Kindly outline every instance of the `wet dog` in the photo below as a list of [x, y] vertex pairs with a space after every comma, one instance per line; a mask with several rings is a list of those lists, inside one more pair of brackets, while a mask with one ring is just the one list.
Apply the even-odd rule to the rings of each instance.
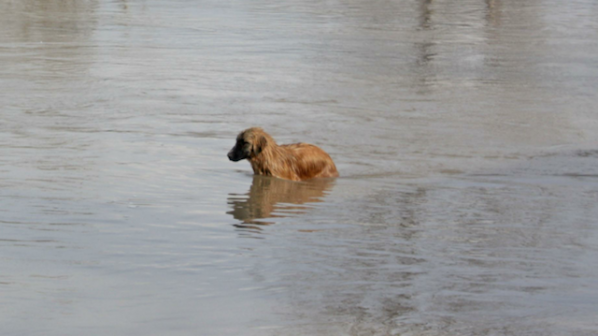
[[339, 176], [335, 165], [331, 158], [328, 154], [318, 147], [310, 144], [301, 143], [284, 145], [277, 145], [272, 137], [260, 128], [254, 127], [241, 132], [237, 137], [235, 145], [228, 154], [228, 158], [232, 161], [239, 161], [245, 159], [249, 161], [255, 174], [260, 175], [271, 176], [296, 181], [306, 180], [314, 178], [337, 177]]

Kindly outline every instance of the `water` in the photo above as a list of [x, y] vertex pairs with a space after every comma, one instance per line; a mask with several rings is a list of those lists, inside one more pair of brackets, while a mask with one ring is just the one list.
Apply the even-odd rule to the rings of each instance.
[[[0, 272], [0, 330], [3, 335], [465, 335], [598, 335], [598, 95], [598, 5], [590, 0], [343, 1], [130, 1], [4, 0], [0, 2]], [[301, 141], [316, 143], [332, 155], [342, 176], [338, 179], [297, 183], [253, 176], [247, 162], [231, 163], [225, 157], [239, 131], [250, 126], [262, 126], [281, 143]]]

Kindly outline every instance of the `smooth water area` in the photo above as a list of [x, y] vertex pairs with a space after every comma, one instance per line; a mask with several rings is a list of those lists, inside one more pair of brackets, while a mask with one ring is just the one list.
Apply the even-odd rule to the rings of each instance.
[[[462, 0], [343, 1], [39, 0], [0, 0], [0, 335], [598, 335], [598, 4], [592, 0]], [[330, 152], [342, 177], [298, 183], [253, 175], [247, 162], [230, 163], [226, 156], [238, 132], [250, 126], [261, 126], [281, 143], [311, 142]]]

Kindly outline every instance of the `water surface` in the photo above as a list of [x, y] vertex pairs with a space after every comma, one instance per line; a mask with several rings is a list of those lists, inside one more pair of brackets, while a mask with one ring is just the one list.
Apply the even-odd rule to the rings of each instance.
[[[6, 335], [431, 335], [598, 335], [598, 119], [598, 6], [592, 0], [340, 1], [125, 1], [9, 0], [0, 2], [0, 279], [0, 331]], [[228, 162], [226, 156], [239, 130], [260, 125], [282, 143], [303, 141], [317, 144], [332, 154], [342, 176], [337, 179], [297, 183], [252, 175], [249, 164]]]

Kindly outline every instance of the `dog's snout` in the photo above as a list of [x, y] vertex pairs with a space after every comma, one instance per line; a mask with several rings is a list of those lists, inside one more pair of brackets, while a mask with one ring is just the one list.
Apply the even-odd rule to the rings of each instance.
[[230, 161], [236, 162], [240, 160], [238, 153], [237, 154], [234, 147], [232, 150], [228, 152], [227, 157], [228, 157]]

